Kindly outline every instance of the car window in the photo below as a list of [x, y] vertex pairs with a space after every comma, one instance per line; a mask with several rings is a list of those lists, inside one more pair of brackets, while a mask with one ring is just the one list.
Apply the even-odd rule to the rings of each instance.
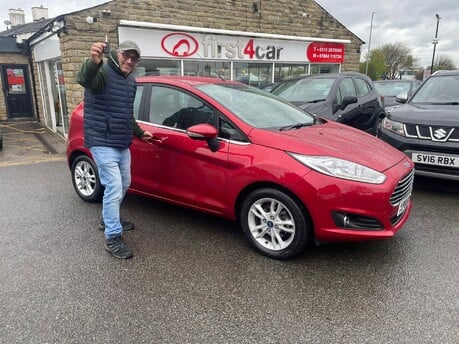
[[227, 120], [223, 118], [221, 118], [220, 122], [219, 133], [219, 137], [220, 137], [234, 141], [248, 142], [248, 141], [245, 135], [230, 122]]
[[337, 95], [338, 101], [338, 103], [342, 102], [343, 98], [347, 96], [357, 96], [354, 84], [351, 78], [346, 78], [341, 81], [341, 82], [339, 86], [339, 91]]
[[437, 103], [441, 104], [455, 102], [459, 102], [459, 76], [455, 75], [444, 75], [442, 76], [437, 76], [428, 78], [422, 85], [417, 92], [410, 101], [412, 103]]
[[382, 95], [388, 97], [394, 97], [402, 93], [409, 93], [411, 85], [411, 82], [399, 81], [380, 81], [382, 82], [377, 82], [376, 81], [375, 86], [378, 92]]
[[287, 102], [281, 98], [274, 95], [250, 86], [227, 83], [225, 84], [212, 84], [195, 86], [200, 90], [216, 100], [223, 106], [246, 123], [257, 128], [274, 129], [300, 123], [313, 125], [315, 121], [314, 117]]
[[368, 84], [368, 82], [362, 79], [358, 78], [354, 78], [354, 79], [356, 82], [357, 89], [359, 96], [363, 96], [368, 94], [372, 91], [372, 87]]
[[140, 105], [144, 89], [144, 86], [142, 85], [138, 85], [137, 87], [137, 91], [135, 96], [133, 113], [134, 115], [134, 117], [137, 121], [139, 118], [139, 113]]
[[153, 86], [151, 94], [150, 111], [150, 122], [186, 130], [193, 125], [203, 123], [208, 123], [217, 127], [217, 117], [212, 109], [200, 100], [183, 91], [167, 87], [159, 86]]
[[335, 80], [334, 78], [306, 78], [298, 80], [286, 82], [281, 84], [271, 92], [289, 101], [298, 102], [314, 102], [326, 99], [330, 92]]

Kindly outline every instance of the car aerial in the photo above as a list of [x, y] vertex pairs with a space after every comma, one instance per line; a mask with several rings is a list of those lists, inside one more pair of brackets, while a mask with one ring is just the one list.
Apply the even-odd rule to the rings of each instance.
[[374, 85], [376, 89], [383, 97], [384, 101], [384, 105], [386, 113], [390, 112], [396, 107], [402, 104], [396, 100], [396, 97], [409, 99], [417, 89], [422, 83], [422, 81], [415, 79], [406, 79], [400, 80], [396, 80], [380, 80], [374, 81]]
[[[154, 134], [153, 139], [148, 143], [136, 138], [131, 145], [132, 163], [132, 181], [129, 192], [150, 197], [236, 221], [250, 244], [261, 253], [275, 259], [291, 258], [304, 251], [308, 242], [358, 241], [393, 237], [403, 226], [410, 214], [413, 177], [413, 162], [402, 153], [377, 138], [350, 127], [313, 116], [276, 96], [245, 84], [216, 78], [149, 76], [137, 78], [138, 85], [134, 111], [138, 125]], [[72, 113], [68, 138], [67, 157], [75, 192], [85, 201], [96, 202], [101, 199], [103, 191], [95, 164], [88, 149], [84, 146], [83, 127], [83, 102]]]
[[359, 73], [346, 72], [340, 73], [301, 75], [287, 78], [271, 91], [273, 93], [285, 99], [310, 113], [348, 125], [375, 135], [378, 133], [381, 122], [385, 116], [385, 112], [381, 95], [375, 90], [371, 80], [366, 76]]
[[444, 71], [435, 73], [425, 80], [412, 97], [408, 101], [405, 97], [398, 100], [406, 103], [394, 109], [383, 122], [382, 128], [379, 134], [380, 138], [403, 152], [415, 162], [415, 174], [459, 181], [459, 71]]

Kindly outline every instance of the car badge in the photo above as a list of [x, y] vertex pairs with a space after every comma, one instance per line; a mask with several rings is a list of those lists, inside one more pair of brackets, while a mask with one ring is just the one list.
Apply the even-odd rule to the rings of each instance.
[[446, 130], [445, 130], [442, 128], [438, 129], [434, 131], [434, 136], [435, 138], [441, 140], [439, 139], [443, 139], [445, 138], [447, 134]]

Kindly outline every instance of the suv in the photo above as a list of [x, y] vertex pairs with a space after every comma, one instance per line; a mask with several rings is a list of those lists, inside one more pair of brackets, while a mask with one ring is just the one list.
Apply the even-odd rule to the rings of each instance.
[[393, 110], [383, 122], [383, 126], [378, 137], [402, 151], [414, 161], [416, 170], [416, 174], [459, 181], [459, 70], [436, 72], [426, 80], [409, 100], [400, 97], [396, 98], [404, 104]]
[[384, 108], [381, 96], [374, 88], [372, 81], [365, 75], [358, 73], [344, 72], [346, 73], [339, 73], [304, 75], [296, 76], [285, 80], [272, 90], [271, 92], [281, 97], [305, 110], [318, 116], [340, 122], [362, 130], [375, 135], [378, 133], [382, 120], [385, 116]]

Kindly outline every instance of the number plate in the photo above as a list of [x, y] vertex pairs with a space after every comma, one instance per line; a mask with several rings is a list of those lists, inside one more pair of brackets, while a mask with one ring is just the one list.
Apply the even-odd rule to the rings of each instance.
[[413, 152], [412, 155], [412, 159], [414, 163], [442, 166], [454, 167], [459, 168], [459, 156], [449, 155], [432, 154]]
[[399, 203], [398, 211], [397, 212], [397, 216], [398, 216], [403, 213], [406, 209], [408, 205], [410, 197], [408, 197], [404, 199]]

